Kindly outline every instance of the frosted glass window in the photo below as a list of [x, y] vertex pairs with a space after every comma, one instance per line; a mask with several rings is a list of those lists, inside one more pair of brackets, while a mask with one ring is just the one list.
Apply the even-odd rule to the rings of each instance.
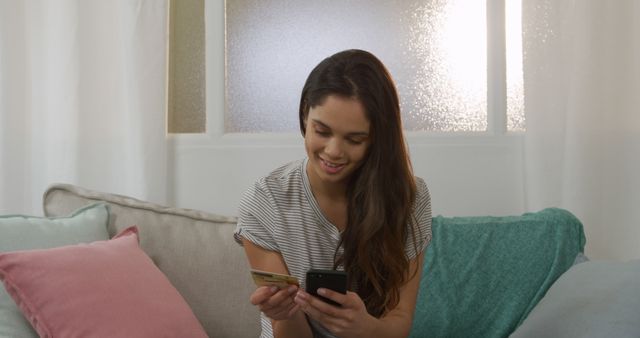
[[487, 24], [486, 2], [477, 0], [359, 0], [345, 1], [329, 0], [312, 2], [289, 0], [226, 0], [226, 93], [225, 132], [286, 132], [298, 130], [297, 112], [301, 90], [307, 75], [322, 59], [341, 50], [353, 48], [365, 49], [375, 54], [386, 64], [394, 78], [400, 95], [404, 126], [408, 131], [454, 131], [479, 132], [488, 130], [487, 105]]
[[523, 82], [523, 72], [522, 63], [523, 59], [522, 40], [522, 5], [521, 0], [508, 0], [506, 3], [506, 14], [505, 23], [506, 29], [505, 33], [506, 39], [506, 50], [507, 102], [507, 130], [512, 131], [525, 131], [524, 103]]

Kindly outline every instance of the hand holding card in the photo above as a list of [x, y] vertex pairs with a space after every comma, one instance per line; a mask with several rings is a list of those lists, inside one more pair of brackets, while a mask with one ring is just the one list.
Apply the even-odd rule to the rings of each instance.
[[300, 286], [297, 278], [291, 275], [281, 274], [259, 270], [251, 269], [251, 274], [254, 281], [257, 286], [276, 286], [281, 289], [286, 288], [291, 285]]

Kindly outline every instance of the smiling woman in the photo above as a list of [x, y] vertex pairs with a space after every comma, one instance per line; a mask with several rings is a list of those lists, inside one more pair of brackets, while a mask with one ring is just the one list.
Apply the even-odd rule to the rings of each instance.
[[296, 277], [305, 287], [307, 272], [312, 269], [345, 271], [349, 288], [346, 294], [320, 288], [316, 293], [336, 303], [331, 305], [295, 286], [280, 290], [276, 287], [260, 286], [251, 296], [251, 302], [262, 311], [262, 337], [395, 337], [408, 335], [412, 321], [422, 264], [423, 251], [431, 239], [431, 213], [429, 192], [423, 180], [413, 175], [403, 134], [398, 96], [391, 75], [379, 59], [369, 52], [353, 49], [337, 53], [323, 60], [310, 73], [303, 87], [299, 107], [299, 124], [305, 143], [307, 158], [284, 165], [261, 178], [246, 193], [241, 203], [235, 238], [244, 248], [252, 268]]

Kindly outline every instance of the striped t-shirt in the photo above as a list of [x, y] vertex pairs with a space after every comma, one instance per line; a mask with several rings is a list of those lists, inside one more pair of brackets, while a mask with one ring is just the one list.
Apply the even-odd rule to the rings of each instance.
[[[240, 244], [243, 238], [265, 249], [281, 253], [290, 275], [297, 277], [304, 290], [306, 272], [310, 269], [332, 269], [334, 264], [334, 253], [340, 239], [340, 232], [322, 213], [314, 196], [305, 170], [308, 159], [306, 158], [285, 165], [275, 170], [268, 175], [257, 180], [255, 184], [247, 190], [240, 203], [238, 223], [234, 235], [235, 240]], [[416, 230], [417, 238], [414, 245], [413, 237], [410, 235], [405, 246], [405, 251], [409, 259], [415, 258], [431, 241], [431, 209], [430, 196], [426, 185], [422, 179], [416, 177], [417, 188], [415, 209], [415, 215], [418, 225]], [[270, 319], [261, 313], [262, 337], [269, 338], [273, 337]], [[319, 324], [310, 319], [311, 326], [315, 337], [334, 337]]]

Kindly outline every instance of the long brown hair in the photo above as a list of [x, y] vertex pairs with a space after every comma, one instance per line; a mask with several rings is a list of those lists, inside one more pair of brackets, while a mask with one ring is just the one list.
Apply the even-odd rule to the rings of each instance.
[[344, 250], [341, 256], [336, 249], [335, 267], [343, 264], [348, 273], [349, 285], [355, 285], [357, 292], [363, 300], [370, 314], [379, 317], [397, 305], [400, 297], [399, 289], [412, 276], [409, 270], [409, 260], [405, 252], [405, 245], [408, 238], [413, 238], [415, 243], [416, 222], [413, 215], [416, 186], [402, 130], [399, 100], [392, 77], [381, 61], [369, 52], [358, 50], [346, 50], [326, 58], [314, 68], [308, 77], [302, 91], [299, 112], [300, 129], [304, 137], [306, 130], [305, 121], [311, 108], [322, 104], [329, 94], [359, 99], [364, 107], [371, 126], [370, 134], [371, 142], [364, 162], [351, 177], [347, 187], [348, 207], [347, 227], [343, 233], [338, 247], [343, 246]]

